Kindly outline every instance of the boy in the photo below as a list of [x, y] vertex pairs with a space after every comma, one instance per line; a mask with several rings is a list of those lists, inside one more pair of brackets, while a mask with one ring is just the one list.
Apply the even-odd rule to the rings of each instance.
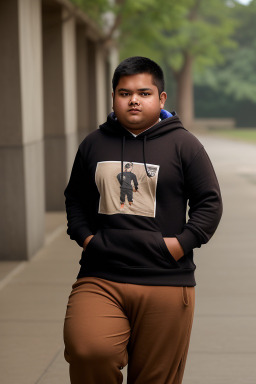
[[[188, 350], [194, 307], [195, 265], [193, 261], [193, 249], [207, 242], [216, 230], [222, 213], [222, 205], [219, 187], [212, 165], [201, 143], [185, 129], [175, 112], [169, 113], [163, 109], [167, 96], [164, 90], [163, 72], [155, 62], [143, 57], [131, 57], [120, 63], [113, 76], [113, 111], [99, 130], [88, 135], [79, 147], [68, 185], [65, 191], [68, 226], [67, 233], [83, 248], [80, 270], [69, 299], [64, 329], [65, 357], [70, 364], [71, 384], [113, 384], [122, 383], [121, 368], [128, 364], [127, 384], [181, 384]], [[143, 198], [126, 211], [120, 211], [120, 186], [115, 176], [119, 167], [121, 189], [124, 182], [124, 163], [136, 163], [136, 174], [144, 182]], [[186, 222], [187, 202], [189, 202], [189, 218]]]
[[127, 199], [130, 206], [133, 204], [133, 192], [137, 192], [138, 188], [138, 183], [136, 175], [132, 172], [132, 165], [131, 163], [127, 163], [124, 167], [124, 172], [117, 175], [117, 178], [120, 184], [120, 209], [123, 211], [125, 202], [125, 198], [127, 195]]

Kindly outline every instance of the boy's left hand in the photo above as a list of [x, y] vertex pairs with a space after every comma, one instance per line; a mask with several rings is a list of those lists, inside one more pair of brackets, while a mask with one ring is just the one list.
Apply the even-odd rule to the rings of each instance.
[[179, 242], [176, 237], [165, 237], [163, 238], [169, 251], [176, 261], [178, 261], [184, 254], [184, 252]]

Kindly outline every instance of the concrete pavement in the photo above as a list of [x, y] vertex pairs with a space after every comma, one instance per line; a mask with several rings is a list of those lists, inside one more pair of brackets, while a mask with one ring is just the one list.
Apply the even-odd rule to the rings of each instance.
[[[196, 310], [189, 354], [183, 384], [256, 384], [256, 303], [255, 299], [256, 283], [255, 275], [256, 267], [255, 251], [256, 247], [255, 232], [256, 204], [256, 146], [200, 135], [200, 139], [204, 144], [212, 160], [221, 185], [224, 203], [224, 214], [220, 226], [211, 242], [196, 251], [195, 261], [197, 265]], [[66, 304], [70, 289], [78, 270], [80, 251], [77, 245], [68, 238], [65, 232], [65, 213], [51, 213], [46, 216], [47, 237], [45, 245], [29, 263], [0, 263], [0, 358], [1, 384], [69, 384], [68, 367], [63, 358], [62, 328]]]
[[221, 186], [224, 204], [224, 214], [220, 225], [212, 241], [196, 252], [195, 260], [198, 267], [197, 272], [197, 300], [194, 325], [191, 341], [190, 353], [184, 379], [184, 384], [256, 384], [256, 302], [255, 298], [256, 282], [255, 276], [256, 266], [255, 250], [256, 246], [255, 228], [256, 208], [256, 146], [226, 140], [217, 139], [207, 136], [199, 138], [204, 144], [213, 162]]

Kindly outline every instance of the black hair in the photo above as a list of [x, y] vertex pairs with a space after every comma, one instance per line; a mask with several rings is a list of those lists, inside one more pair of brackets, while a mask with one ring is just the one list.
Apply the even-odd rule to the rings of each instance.
[[124, 168], [127, 169], [129, 169], [133, 167], [133, 163], [126, 163]]
[[130, 57], [124, 60], [119, 64], [115, 70], [112, 80], [112, 85], [114, 94], [117, 86], [121, 77], [143, 73], [148, 73], [152, 75], [152, 80], [154, 85], [156, 85], [158, 89], [159, 95], [164, 91], [164, 75], [162, 70], [160, 66], [149, 58], [137, 56], [133, 56], [135, 57]]

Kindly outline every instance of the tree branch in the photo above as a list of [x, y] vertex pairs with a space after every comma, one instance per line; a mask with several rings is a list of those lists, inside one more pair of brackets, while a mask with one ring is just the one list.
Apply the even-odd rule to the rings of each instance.
[[201, 0], [195, 0], [194, 6], [192, 8], [189, 13], [188, 18], [189, 21], [192, 21], [196, 19], [198, 15], [198, 11], [201, 3]]
[[111, 44], [113, 40], [113, 37], [115, 33], [118, 29], [122, 22], [123, 18], [123, 14], [122, 9], [124, 6], [126, 2], [126, 0], [116, 0], [115, 5], [118, 6], [119, 9], [117, 13], [113, 24], [106, 36], [102, 39], [102, 44], [106, 46]]

